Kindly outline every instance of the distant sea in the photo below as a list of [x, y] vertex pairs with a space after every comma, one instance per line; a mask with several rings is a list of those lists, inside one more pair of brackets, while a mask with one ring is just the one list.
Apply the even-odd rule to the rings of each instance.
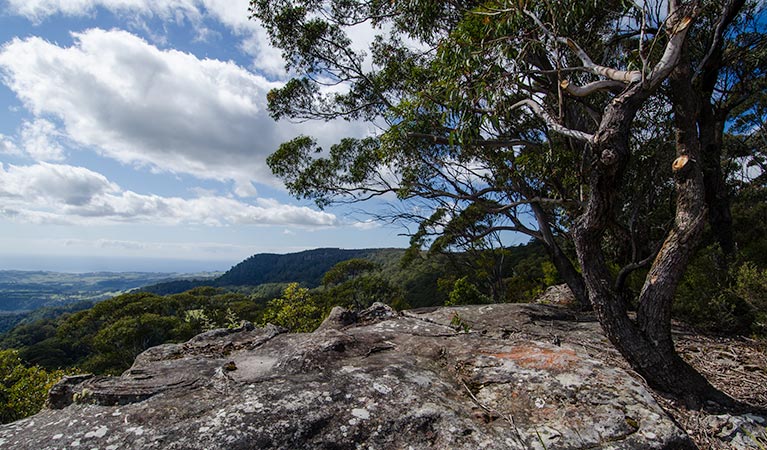
[[48, 271], [70, 273], [101, 272], [152, 272], [187, 273], [226, 271], [241, 261], [203, 260], [185, 260], [166, 258], [123, 258], [84, 256], [52, 256], [0, 255], [0, 270]]

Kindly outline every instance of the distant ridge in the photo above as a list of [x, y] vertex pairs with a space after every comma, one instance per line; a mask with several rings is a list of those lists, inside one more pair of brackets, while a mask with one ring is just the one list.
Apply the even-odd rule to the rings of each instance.
[[216, 286], [256, 285], [265, 283], [282, 282], [298, 282], [309, 287], [319, 286], [324, 273], [339, 262], [354, 258], [363, 258], [379, 250], [376, 249], [355, 249], [321, 248], [296, 253], [284, 254], [277, 254], [265, 253], [253, 255], [235, 266], [214, 281]]
[[253, 286], [269, 283], [278, 283], [297, 282], [308, 287], [315, 287], [320, 285], [325, 272], [340, 262], [355, 258], [369, 258], [385, 250], [383, 249], [354, 249], [321, 248], [294, 253], [284, 254], [262, 253], [251, 256], [234, 266], [228, 271], [216, 279], [178, 280], [160, 283], [145, 287], [140, 290], [163, 295], [183, 292], [195, 287], [204, 286], [224, 287], [231, 286]]

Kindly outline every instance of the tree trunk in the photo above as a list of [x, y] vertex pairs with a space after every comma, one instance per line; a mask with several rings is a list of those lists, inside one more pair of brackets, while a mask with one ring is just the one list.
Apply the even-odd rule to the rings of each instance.
[[547, 250], [552, 261], [560, 276], [572, 292], [576, 302], [575, 308], [581, 311], [591, 309], [591, 305], [588, 295], [587, 290], [582, 277], [568, 257], [564, 253], [556, 242], [551, 246], [546, 246]]
[[[701, 153], [701, 159], [703, 166], [703, 180], [705, 188], [705, 201], [708, 207], [709, 221], [713, 233], [726, 258], [735, 253], [729, 195], [722, 171], [722, 152], [725, 121], [719, 117], [710, 102], [711, 94], [699, 89], [700, 103], [700, 113], [698, 119], [698, 128], [700, 133]], [[696, 94], [691, 89], [690, 94]]]
[[539, 203], [531, 203], [531, 208], [536, 218], [542, 238], [542, 241], [551, 260], [558, 272], [560, 276], [573, 293], [576, 303], [575, 307], [579, 310], [585, 310], [590, 309], [591, 305], [589, 301], [588, 294], [582, 276], [576, 269], [572, 262], [562, 250], [556, 241], [550, 227], [547, 214], [543, 210]]
[[[709, 222], [715, 237], [726, 257], [731, 256], [735, 251], [735, 246], [733, 235], [730, 199], [721, 169], [721, 159], [722, 147], [720, 130], [711, 130], [713, 134], [719, 132], [720, 137], [719, 142], [712, 136], [713, 141], [708, 140], [704, 130], [711, 125], [701, 124], [701, 137], [704, 144], [704, 149], [702, 153], [702, 159], [704, 166], [704, 171], [703, 175], [705, 188], [705, 198], [709, 213]], [[717, 124], [712, 126], [721, 126]]]
[[[589, 198], [584, 212], [576, 221], [573, 232], [577, 252], [588, 294], [606, 336], [630, 364], [654, 388], [683, 397], [694, 407], [707, 400], [730, 404], [732, 400], [711, 386], [706, 379], [685, 362], [675, 351], [671, 335], [670, 314], [674, 292], [696, 243], [705, 220], [705, 212], [701, 169], [695, 147], [684, 149], [679, 153], [688, 157], [675, 161], [678, 195], [675, 227], [668, 235], [660, 252], [653, 263], [641, 293], [637, 322], [629, 319], [625, 303], [615, 291], [602, 248], [602, 241], [615, 209], [615, 200], [624, 170], [630, 158], [629, 141], [630, 127], [638, 109], [652, 91], [637, 83], [606, 107], [602, 122], [594, 138], [594, 153], [600, 157], [591, 174]], [[688, 134], [680, 134], [679, 140], [688, 140]]]
[[[722, 160], [723, 136], [727, 113], [727, 109], [720, 109], [713, 104], [714, 94], [722, 70], [725, 44], [724, 32], [734, 21], [745, 5], [746, 0], [732, 0], [723, 6], [717, 29], [712, 30], [710, 48], [699, 76], [699, 85], [686, 91], [690, 95], [697, 95], [699, 102], [698, 129], [700, 134], [701, 156], [703, 167], [703, 180], [705, 188], [705, 200], [708, 207], [709, 222], [713, 233], [726, 257], [731, 256], [735, 251], [729, 193], [722, 172]], [[685, 76], [692, 76], [689, 69]], [[721, 26], [721, 36], [717, 34]]]

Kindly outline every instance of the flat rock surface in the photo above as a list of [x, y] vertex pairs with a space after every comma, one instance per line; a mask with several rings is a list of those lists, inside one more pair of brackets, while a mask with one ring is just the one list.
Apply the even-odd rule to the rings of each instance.
[[347, 449], [681, 449], [693, 447], [688, 438], [661, 409], [637, 376], [606, 362], [609, 347], [595, 322], [579, 320], [558, 306], [507, 304], [414, 310], [399, 314], [379, 304], [357, 315], [337, 309], [314, 334], [290, 334], [276, 327], [217, 330], [197, 336], [185, 344], [169, 344], [149, 349], [120, 377], [83, 377], [66, 381], [51, 393], [51, 407], [30, 418], [0, 427], [0, 448], [27, 449]]

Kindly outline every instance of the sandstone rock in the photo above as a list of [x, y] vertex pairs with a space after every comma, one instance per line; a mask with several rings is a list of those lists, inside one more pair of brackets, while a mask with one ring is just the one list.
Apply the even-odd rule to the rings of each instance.
[[706, 420], [710, 433], [723, 441], [728, 442], [732, 449], [737, 450], [745, 450], [763, 448], [767, 443], [767, 419], [753, 414], [734, 415], [722, 414], [724, 415], [709, 416]]
[[559, 285], [549, 286], [544, 292], [535, 299], [536, 303], [568, 306], [577, 303], [574, 295], [570, 289], [566, 284], [561, 284]]
[[[185, 343], [159, 346], [139, 355], [132, 368], [119, 377], [70, 380], [57, 391], [56, 405], [74, 404], [0, 427], [0, 448], [27, 449], [305, 449], [684, 449], [693, 447], [687, 436], [670, 420], [636, 376], [607, 363], [606, 356], [614, 356], [595, 322], [578, 318], [562, 308], [542, 305], [493, 305], [415, 310], [400, 314], [378, 303], [353, 317], [338, 309], [314, 334], [290, 334], [276, 327], [208, 332]], [[558, 346], [549, 338], [562, 335]]]

